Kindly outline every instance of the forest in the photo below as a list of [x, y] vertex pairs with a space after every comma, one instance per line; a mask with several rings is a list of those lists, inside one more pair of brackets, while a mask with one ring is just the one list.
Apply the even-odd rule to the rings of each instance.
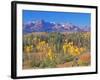
[[90, 52], [91, 42], [90, 38], [91, 40], [90, 32], [31, 32], [33, 33], [24, 34], [23, 37], [23, 61], [22, 59], [23, 63], [23, 69], [30, 69], [34, 68], [32, 69], [49, 68], [55, 68], [72, 67], [76, 67], [89, 66], [91, 62], [90, 59], [91, 61], [91, 54]]

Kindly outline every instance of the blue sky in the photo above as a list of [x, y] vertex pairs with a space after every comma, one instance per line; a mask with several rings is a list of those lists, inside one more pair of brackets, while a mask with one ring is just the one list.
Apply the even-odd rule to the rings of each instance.
[[82, 26], [90, 26], [91, 22], [90, 24], [91, 16], [91, 14], [89, 13], [82, 13], [68, 12], [58, 12], [44, 11], [39, 11], [27, 10], [23, 10], [23, 22], [26, 23], [30, 21], [39, 20], [43, 19], [44, 20], [50, 22], [63, 23], [67, 23], [65, 22], [71, 23], [75, 25]]

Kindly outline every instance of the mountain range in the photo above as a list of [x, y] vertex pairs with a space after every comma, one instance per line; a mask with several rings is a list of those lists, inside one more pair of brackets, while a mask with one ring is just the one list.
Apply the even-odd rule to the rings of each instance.
[[89, 32], [90, 31], [90, 27], [88, 26], [83, 27], [74, 25], [70, 23], [65, 22], [67, 23], [58, 23], [52, 22], [48, 22], [44, 20], [37, 20], [35, 21], [31, 21], [23, 24], [23, 33], [27, 33], [36, 32]]

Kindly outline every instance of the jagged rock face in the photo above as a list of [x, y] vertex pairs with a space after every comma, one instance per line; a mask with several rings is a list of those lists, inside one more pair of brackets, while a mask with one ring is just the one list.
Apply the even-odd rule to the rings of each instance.
[[43, 27], [43, 25], [44, 21], [42, 20], [38, 20], [36, 21], [35, 22], [34, 27], [38, 27], [36, 28], [41, 27], [39, 28]]
[[32, 21], [28, 23], [23, 24], [23, 32], [25, 33], [38, 32], [80, 32], [84, 31], [82, 32], [89, 31], [90, 31], [90, 27], [86, 27], [82, 28], [80, 26], [76, 26], [72, 24], [66, 23], [59, 23], [51, 22], [47, 22], [43, 20], [35, 20], [37, 21]]

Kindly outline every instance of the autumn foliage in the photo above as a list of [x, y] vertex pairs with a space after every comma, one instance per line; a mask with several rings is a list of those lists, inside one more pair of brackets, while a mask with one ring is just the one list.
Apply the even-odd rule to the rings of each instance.
[[[60, 67], [58, 66], [62, 67], [66, 67], [81, 66], [86, 66], [90, 65], [90, 37], [91, 39], [90, 35], [90, 32], [59, 32], [61, 33], [57, 32], [34, 32], [32, 33], [31, 33], [23, 35], [23, 67], [24, 69], [33, 68], [45, 68]], [[69, 65], [71, 66], [68, 66]]]

